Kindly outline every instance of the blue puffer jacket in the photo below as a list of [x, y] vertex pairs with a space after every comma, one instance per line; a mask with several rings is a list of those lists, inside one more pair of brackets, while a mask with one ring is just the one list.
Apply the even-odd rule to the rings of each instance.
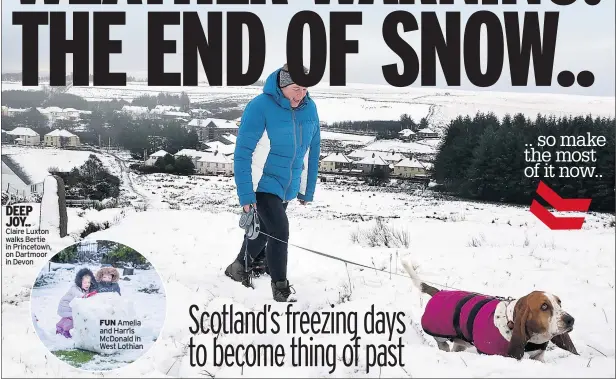
[[297, 108], [292, 109], [289, 100], [285, 98], [278, 84], [278, 74], [280, 70], [276, 70], [267, 79], [262, 92], [248, 103], [243, 114], [236, 142], [234, 157], [234, 173], [240, 205], [256, 203], [256, 192], [264, 192], [276, 195], [285, 202], [296, 198], [312, 202], [316, 185], [320, 152], [320, 134], [319, 119], [316, 106], [308, 93]]

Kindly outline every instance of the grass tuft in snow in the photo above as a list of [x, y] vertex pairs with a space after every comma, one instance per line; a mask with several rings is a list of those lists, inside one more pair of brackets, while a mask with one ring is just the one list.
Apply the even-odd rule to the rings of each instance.
[[358, 229], [356, 232], [352, 232], [350, 237], [352, 242], [359, 244], [363, 243], [370, 247], [382, 247], [393, 248], [400, 247], [409, 248], [411, 239], [410, 234], [407, 230], [393, 227], [384, 223], [382, 218], [377, 218], [376, 223], [373, 227], [366, 229]]
[[486, 241], [485, 236], [482, 232], [478, 237], [472, 237], [470, 241], [468, 242], [467, 246], [470, 247], [481, 247], [485, 241]]
[[75, 367], [79, 367], [88, 362], [92, 360], [97, 354], [93, 352], [77, 349], [75, 350], [61, 350], [53, 351], [52, 353], [62, 360], [66, 362]]

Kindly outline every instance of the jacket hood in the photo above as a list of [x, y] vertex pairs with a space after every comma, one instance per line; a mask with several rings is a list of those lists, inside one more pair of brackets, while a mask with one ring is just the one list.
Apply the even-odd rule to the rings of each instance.
[[91, 270], [87, 268], [81, 268], [76, 275], [75, 280], [75, 284], [78, 288], [83, 290], [81, 286], [82, 280], [84, 276], [90, 276], [91, 280], [90, 290], [91, 290], [96, 287], [95, 276]]
[[110, 281], [113, 283], [117, 283], [119, 280], [119, 273], [117, 269], [113, 267], [104, 267], [99, 270], [98, 270], [96, 274], [96, 278], [97, 282], [102, 282], [102, 276], [106, 274], [112, 275], [111, 276], [112, 280]]
[[[292, 110], [290, 101], [284, 96], [278, 84], [279, 75], [281, 67], [270, 74], [267, 78], [264, 85], [262, 92], [270, 96], [275, 100], [278, 105], [286, 109]], [[308, 102], [312, 101], [310, 97], [309, 91], [307, 91], [305, 97], [296, 109], [300, 109], [304, 107]]]

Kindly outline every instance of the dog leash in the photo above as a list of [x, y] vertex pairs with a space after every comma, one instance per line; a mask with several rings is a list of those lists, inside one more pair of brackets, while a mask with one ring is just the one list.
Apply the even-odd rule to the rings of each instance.
[[[248, 212], [243, 211], [243, 213], [240, 219], [240, 225], [245, 231], [245, 238], [252, 240], [256, 239], [261, 233], [267, 237], [290, 246], [318, 255], [345, 263], [384, 273], [407, 278], [412, 279], [409, 275], [402, 274], [394, 272], [390, 272], [382, 270], [359, 263], [338, 257], [312, 249], [290, 243], [273, 236], [265, 232], [260, 229], [259, 219], [260, 217], [257, 209], [250, 205], [250, 208]], [[454, 287], [422, 279], [421, 280], [422, 282], [444, 288], [460, 291], [464, 291], [464, 290]], [[245, 268], [247, 276], [251, 276], [248, 272], [248, 259], [247, 244], [244, 252]], [[503, 301], [511, 301], [515, 299], [511, 297], [490, 296], [496, 299]], [[251, 225], [252, 222], [256, 225]], [[251, 283], [251, 288], [254, 288]]]

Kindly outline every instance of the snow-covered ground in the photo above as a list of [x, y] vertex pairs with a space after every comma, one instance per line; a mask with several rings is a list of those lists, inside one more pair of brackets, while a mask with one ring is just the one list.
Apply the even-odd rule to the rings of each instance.
[[[152, 347], [159, 335], [164, 323], [166, 305], [164, 287], [155, 269], [145, 270], [135, 269], [134, 275], [123, 276], [120, 268], [120, 285], [122, 296], [115, 294], [104, 294], [96, 295], [83, 301], [110, 301], [111, 308], [117, 307], [116, 315], [105, 312], [104, 303], [94, 308], [101, 312], [94, 315], [97, 319], [119, 320], [122, 302], [127, 302], [134, 309], [134, 319], [140, 321], [141, 325], [133, 328], [134, 333], [142, 339], [143, 349], [131, 349], [121, 350], [112, 354], [96, 354], [88, 361], [82, 364], [68, 359], [68, 364], [90, 371], [104, 371], [122, 367], [138, 359]], [[55, 324], [61, 319], [57, 314], [58, 302], [74, 282], [75, 275], [80, 269], [85, 267], [96, 273], [101, 266], [93, 264], [76, 265], [51, 263], [44, 265], [38, 277], [42, 278], [41, 285], [33, 288], [31, 295], [31, 310], [33, 319], [37, 319], [37, 333], [45, 347], [57, 355], [76, 350], [75, 339], [69, 339], [55, 333]], [[123, 337], [130, 334], [116, 334], [104, 334], [104, 336], [113, 335]], [[118, 296], [110, 299], [102, 299], [102, 296]], [[99, 335], [93, 331], [92, 335]]]
[[[432, 127], [441, 128], [458, 115], [474, 115], [478, 112], [492, 112], [499, 117], [520, 112], [533, 119], [539, 114], [553, 114], [557, 116], [585, 114], [596, 116], [614, 116], [616, 105], [614, 97], [598, 97], [552, 94], [534, 93], [511, 93], [487, 91], [469, 91], [426, 88], [399, 88], [381, 85], [349, 84], [344, 87], [331, 87], [326, 83], [321, 83], [309, 90], [318, 107], [321, 121], [330, 122], [349, 120], [398, 120], [403, 113], [409, 114], [417, 122], [423, 117], [427, 117]], [[150, 87], [145, 83], [127, 83], [126, 87], [72, 87], [67, 93], [81, 96], [90, 101], [104, 101], [114, 99], [123, 99], [128, 101], [145, 94], [155, 96], [162, 92], [177, 94], [185, 91], [192, 102], [225, 101], [236, 102], [242, 106], [253, 97], [262, 92], [262, 88], [257, 86], [239, 87]], [[20, 82], [2, 82], [2, 90], [24, 90]], [[42, 83], [39, 89], [46, 85]]]
[[362, 144], [366, 145], [374, 141], [377, 138], [373, 136], [359, 135], [342, 133], [327, 131], [322, 129], [320, 133], [322, 140], [327, 140], [338, 141], [342, 143]]
[[367, 146], [362, 149], [368, 151], [389, 152], [393, 151], [400, 153], [432, 154], [434, 154], [439, 141], [439, 139], [427, 139], [411, 142], [406, 142], [399, 140], [379, 140], [367, 145]]
[[[613, 216], [590, 213], [581, 231], [551, 231], [530, 213], [527, 208], [435, 199], [429, 192], [405, 193], [379, 191], [374, 188], [319, 184], [314, 204], [304, 207], [294, 202], [289, 205], [290, 243], [364, 264], [375, 269], [366, 269], [322, 257], [290, 246], [288, 275], [299, 300], [291, 309], [310, 313], [331, 311], [358, 312], [359, 348], [358, 366], [345, 367], [339, 360], [332, 376], [353, 377], [609, 377], [615, 376], [615, 311], [614, 280], [615, 256]], [[91, 234], [87, 238], [119, 241], [139, 251], [157, 268], [166, 289], [167, 315], [161, 337], [145, 355], [125, 368], [114, 370], [114, 376], [144, 376], [195, 377], [211, 375], [218, 377], [261, 377], [265, 375], [303, 377], [327, 376], [332, 367], [292, 367], [288, 358], [283, 368], [261, 367], [214, 367], [212, 334], [191, 334], [189, 328], [195, 326], [188, 309], [195, 303], [200, 311], [222, 312], [224, 306], [259, 312], [267, 302], [273, 311], [285, 312], [286, 305], [272, 302], [268, 277], [256, 278], [254, 291], [228, 279], [223, 271], [239, 252], [242, 236], [233, 178], [180, 178], [167, 175], [149, 175], [133, 181], [133, 187], [148, 198], [148, 211], [127, 210], [110, 228]], [[477, 355], [473, 350], [461, 353], [443, 353], [418, 325], [426, 298], [419, 299], [408, 278], [389, 275], [389, 271], [405, 275], [399, 260], [411, 257], [421, 276], [437, 285], [517, 298], [537, 288], [555, 293], [563, 300], [563, 307], [577, 319], [571, 336], [581, 356], [574, 356], [551, 345], [543, 363]], [[38, 375], [43, 376], [74, 375], [77, 371], [55, 359], [43, 359], [46, 350], [32, 329], [27, 295], [36, 273], [5, 265], [3, 291], [8, 298], [3, 305], [5, 346], [12, 343], [13, 349], [3, 356], [4, 371], [14, 376]], [[362, 317], [374, 304], [376, 312], [403, 312], [404, 331], [394, 329], [391, 341], [383, 334], [365, 334]], [[374, 367], [366, 374], [366, 345], [396, 344], [400, 337], [404, 346], [400, 356], [405, 367]], [[223, 334], [217, 341], [224, 344], [282, 344], [289, 355], [292, 335], [285, 333], [286, 319], [280, 317], [281, 334]], [[375, 224], [375, 217], [383, 217], [385, 224], [408, 235], [409, 246], [372, 246], [362, 238]], [[351, 334], [307, 334], [302, 341], [314, 336], [314, 343], [337, 346], [337, 355], [350, 340]], [[205, 367], [192, 367], [188, 345], [192, 336], [194, 344], [205, 344], [209, 358]], [[177, 205], [170, 207], [167, 199], [173, 198]]]
[[[314, 204], [303, 207], [294, 202], [288, 207], [291, 243], [370, 266], [372, 270], [344, 264], [294, 247], [289, 248], [289, 277], [299, 300], [292, 309], [311, 313], [331, 311], [358, 312], [360, 335], [358, 364], [345, 367], [339, 359], [332, 377], [615, 377], [615, 256], [613, 215], [589, 214], [581, 231], [550, 231], [525, 208], [439, 199], [430, 193], [382, 191], [369, 187], [319, 183]], [[159, 340], [136, 362], [100, 376], [129, 377], [265, 377], [327, 377], [332, 367], [292, 367], [288, 358], [282, 368], [260, 367], [214, 367], [211, 334], [193, 336], [188, 328], [195, 326], [188, 309], [195, 303], [201, 311], [222, 311], [224, 303], [242, 310], [262, 311], [264, 302], [283, 313], [287, 305], [272, 302], [268, 277], [256, 278], [254, 291], [226, 278], [223, 271], [240, 250], [242, 234], [233, 178], [160, 175], [140, 176], [126, 171], [126, 166], [109, 158], [121, 175], [123, 188], [134, 200], [141, 200], [147, 208], [108, 209], [102, 212], [70, 210], [68, 237], [50, 242], [55, 252], [75, 242], [90, 220], [109, 223], [109, 228], [90, 234], [86, 239], [106, 239], [124, 243], [142, 253], [156, 268], [164, 284], [167, 306], [165, 323]], [[571, 336], [581, 356], [575, 356], [550, 346], [544, 363], [475, 355], [473, 350], [462, 353], [443, 353], [421, 330], [419, 324], [425, 297], [420, 301], [408, 278], [389, 274], [389, 270], [404, 275], [399, 259], [411, 257], [421, 275], [438, 287], [449, 287], [517, 298], [537, 288], [555, 293], [563, 300], [563, 307], [577, 319]], [[541, 114], [592, 114], [596, 116], [614, 116], [614, 98], [534, 94], [509, 94], [349, 85], [343, 88], [317, 86], [310, 92], [329, 119], [398, 119], [401, 113], [427, 115], [432, 125], [440, 128], [453, 117], [483, 111], [501, 116], [522, 112], [531, 117]], [[30, 293], [34, 279], [47, 260], [40, 258], [33, 267], [3, 266], [3, 345], [12, 347], [3, 354], [3, 374], [10, 376], [93, 376], [72, 367], [50, 355], [35, 333], [30, 316]], [[262, 90], [258, 87], [235, 87], [157, 88], [131, 84], [125, 88], [73, 87], [69, 92], [94, 100], [117, 98], [131, 99], [147, 92], [187, 92], [192, 101], [221, 100], [244, 102]], [[394, 330], [391, 342], [386, 335], [363, 333], [363, 315], [372, 306], [391, 315], [403, 311], [404, 332]], [[400, 336], [404, 345], [401, 355], [403, 366], [373, 368], [366, 374], [366, 344], [395, 344]], [[409, 238], [408, 246], [372, 246], [363, 239], [374, 226], [377, 216]], [[292, 335], [285, 334], [222, 334], [218, 341], [225, 344], [281, 344], [289, 354]], [[365, 145], [373, 151], [432, 152], [438, 140], [404, 145], [398, 141], [360, 141], [344, 136], [343, 141]], [[188, 347], [191, 338], [206, 345], [209, 358], [206, 367], [192, 367]], [[314, 343], [335, 345], [339, 356], [344, 345], [350, 343], [350, 335], [307, 335], [303, 340], [314, 336]], [[36, 225], [37, 206], [28, 222]], [[283, 332], [287, 324], [283, 317], [280, 322]], [[3, 82], [3, 90], [11, 89]]]

